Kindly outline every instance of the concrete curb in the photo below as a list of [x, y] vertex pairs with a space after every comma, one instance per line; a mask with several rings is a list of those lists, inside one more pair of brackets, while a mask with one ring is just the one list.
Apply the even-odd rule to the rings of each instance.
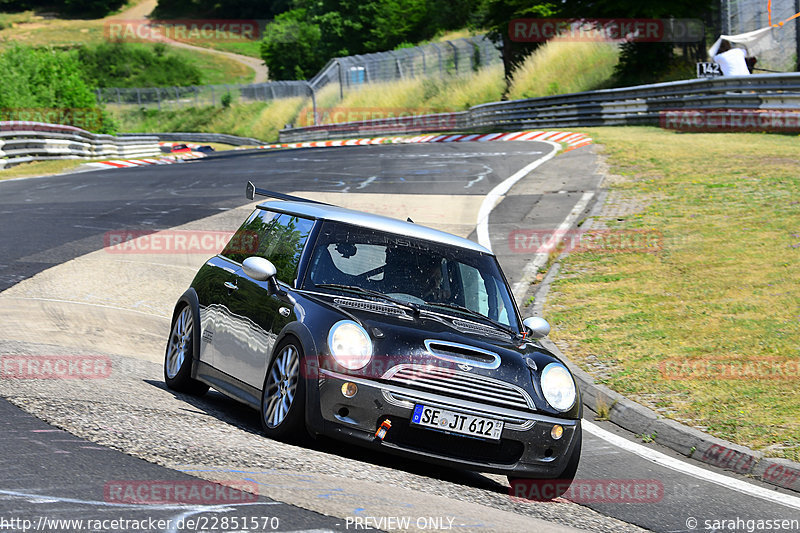
[[[692, 459], [740, 474], [745, 474], [777, 487], [800, 492], [800, 463], [788, 460], [764, 457], [762, 453], [715, 437], [696, 429], [667, 418], [631, 400], [601, 384], [595, 383], [593, 377], [570, 361], [553, 342], [546, 338], [541, 343], [549, 350], [565, 362], [575, 378], [581, 391], [584, 406], [596, 413], [599, 406], [608, 409], [608, 420], [618, 426], [639, 435], [651, 435], [656, 442]], [[553, 264], [536, 290], [532, 310], [536, 316], [543, 316], [543, 307], [552, 284], [559, 274], [564, 253]], [[583, 226], [588, 229], [605, 201], [607, 194], [603, 190], [596, 199], [596, 203]]]

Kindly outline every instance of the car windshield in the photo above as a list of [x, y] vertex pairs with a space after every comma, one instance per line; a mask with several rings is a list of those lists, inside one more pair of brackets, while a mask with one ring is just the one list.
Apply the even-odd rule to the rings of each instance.
[[466, 319], [491, 321], [515, 332], [519, 331], [518, 318], [506, 283], [493, 256], [476, 251], [330, 221], [326, 221], [321, 228], [303, 287], [307, 289], [373, 291], [422, 309], [445, 313]]

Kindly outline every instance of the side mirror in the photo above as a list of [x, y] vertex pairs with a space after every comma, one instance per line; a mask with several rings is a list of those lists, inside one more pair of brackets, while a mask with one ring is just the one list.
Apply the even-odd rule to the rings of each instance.
[[254, 257], [249, 257], [243, 261], [242, 266], [244, 273], [249, 277], [257, 281], [266, 281], [275, 277], [277, 272], [276, 267], [268, 260], [260, 257], [252, 256]]
[[532, 338], [537, 339], [546, 337], [551, 332], [551, 326], [546, 320], [540, 317], [529, 317], [523, 320], [523, 326], [528, 329], [531, 333]]

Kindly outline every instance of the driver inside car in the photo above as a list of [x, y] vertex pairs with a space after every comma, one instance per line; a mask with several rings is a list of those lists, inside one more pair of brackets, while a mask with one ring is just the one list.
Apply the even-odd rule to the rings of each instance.
[[423, 300], [431, 302], [448, 302], [451, 297], [451, 292], [443, 274], [443, 264], [441, 260], [433, 260], [422, 270], [423, 274], [421, 286], [423, 287], [422, 296]]

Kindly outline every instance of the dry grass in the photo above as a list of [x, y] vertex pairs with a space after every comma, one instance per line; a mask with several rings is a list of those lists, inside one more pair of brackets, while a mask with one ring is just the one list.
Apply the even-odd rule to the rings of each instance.
[[59, 160], [25, 163], [5, 169], [0, 169], [0, 180], [24, 177], [43, 176], [57, 174], [71, 170], [87, 162], [86, 160], [72, 159], [67, 160]]
[[[800, 356], [800, 167], [796, 136], [759, 134], [682, 134], [651, 128], [602, 128], [586, 132], [606, 146], [612, 171], [625, 178], [612, 187], [634, 198], [655, 198], [644, 211], [617, 222], [620, 229], [653, 229], [663, 234], [663, 245], [657, 253], [574, 253], [567, 260], [548, 300], [547, 315], [554, 323], [554, 338], [569, 344], [568, 355], [592, 373], [595, 360], [609, 366], [604, 383], [673, 418], [699, 427], [714, 435], [762, 450], [771, 455], [800, 460], [800, 373], [797, 369]], [[723, 364], [700, 373], [671, 372], [666, 365], [685, 362], [691, 365]], [[724, 369], [744, 362], [756, 371], [742, 377], [723, 375]], [[785, 372], [781, 375], [770, 374], [776, 368]]]
[[[367, 85], [359, 89], [352, 89], [344, 94], [344, 98], [340, 100], [338, 84], [326, 87], [317, 94], [317, 105], [321, 123], [329, 123], [403, 115], [458, 111], [465, 110], [477, 104], [500, 100], [504, 89], [502, 64], [497, 64], [468, 75], [450, 76], [439, 78], [415, 79]], [[311, 125], [313, 117], [310, 103], [301, 110], [296, 120], [298, 126]]]
[[576, 42], [554, 39], [539, 47], [535, 52], [528, 56], [522, 65], [514, 72], [509, 94], [509, 99], [519, 99], [572, 93], [603, 88], [609, 84], [619, 59], [619, 50], [616, 44], [600, 42]]
[[187, 108], [159, 112], [154, 109], [147, 110], [116, 108], [110, 108], [113, 115], [120, 125], [120, 131], [137, 132], [171, 131], [180, 132], [226, 133], [268, 141], [276, 140], [279, 132], [286, 124], [291, 122], [308, 100], [303, 98], [288, 98], [266, 103], [254, 103], [234, 105], [228, 108], [215, 107]]

